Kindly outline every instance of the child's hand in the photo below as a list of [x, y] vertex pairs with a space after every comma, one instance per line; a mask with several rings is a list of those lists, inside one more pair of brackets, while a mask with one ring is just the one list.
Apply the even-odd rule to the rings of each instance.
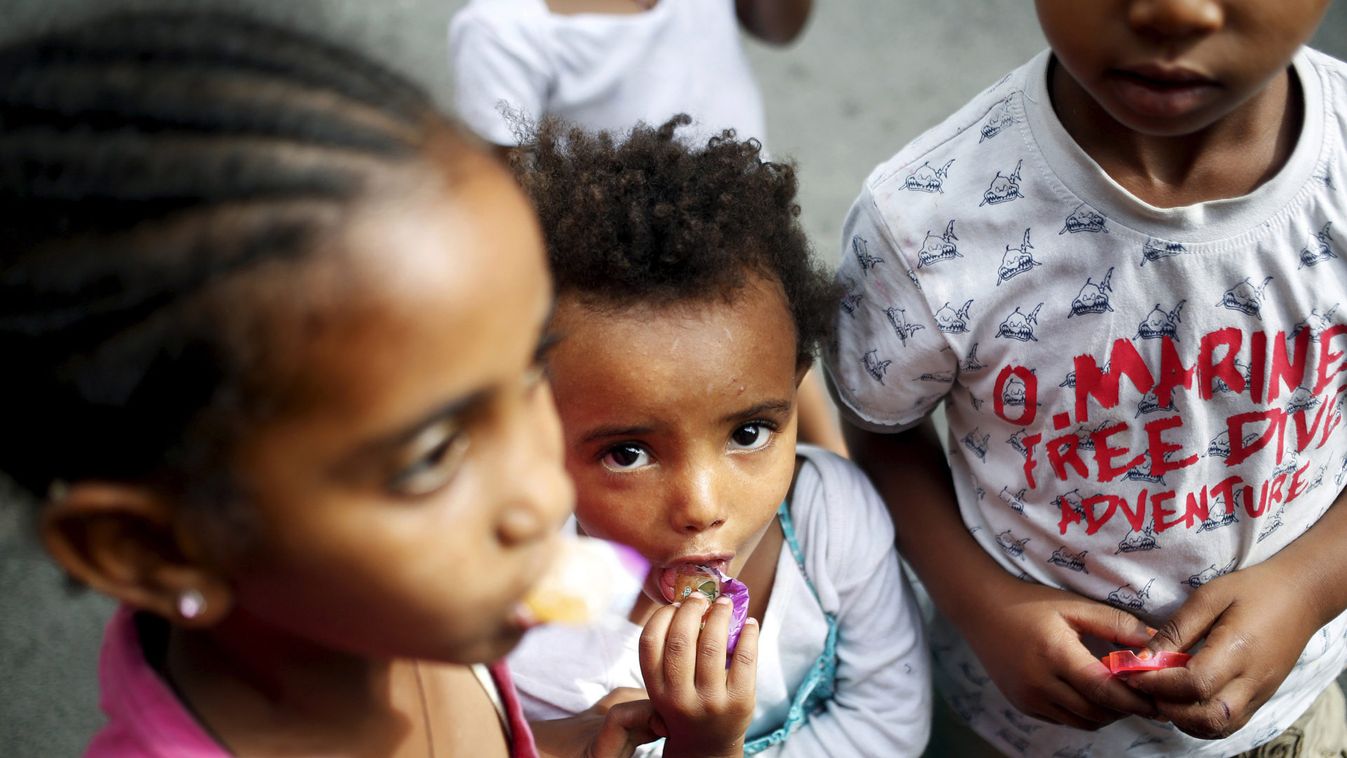
[[588, 709], [570, 718], [530, 722], [530, 726], [542, 758], [628, 758], [633, 755], [636, 747], [662, 736], [663, 728], [644, 690], [637, 688], [616, 688]]
[[1187, 734], [1206, 739], [1224, 738], [1241, 728], [1282, 683], [1317, 629], [1306, 611], [1307, 599], [1292, 578], [1268, 562], [1219, 577], [1195, 591], [1146, 646], [1152, 650], [1186, 650], [1204, 637], [1205, 642], [1184, 667], [1129, 675], [1128, 684], [1154, 698], [1160, 713]]
[[745, 734], [755, 708], [756, 661], [759, 626], [752, 618], [744, 625], [728, 671], [726, 667], [726, 650], [731, 608], [728, 598], [720, 598], [708, 608], [707, 600], [695, 594], [676, 606], [661, 607], [647, 622], [640, 640], [640, 666], [652, 702], [667, 731], [665, 758], [742, 756]]
[[1082, 636], [1088, 635], [1138, 648], [1152, 637], [1144, 623], [1122, 610], [1065, 591], [1019, 582], [1010, 594], [998, 593], [998, 602], [989, 608], [983, 622], [965, 630], [971, 646], [1000, 691], [1019, 710], [1041, 720], [1093, 731], [1131, 713], [1151, 717], [1157, 713], [1153, 703], [1118, 679], [1081, 642]]

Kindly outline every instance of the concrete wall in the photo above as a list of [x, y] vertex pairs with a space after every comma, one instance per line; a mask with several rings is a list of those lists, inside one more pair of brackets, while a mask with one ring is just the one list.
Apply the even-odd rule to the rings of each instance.
[[[793, 156], [800, 166], [804, 222], [821, 255], [834, 261], [841, 219], [869, 169], [1045, 44], [1028, 3], [1005, 0], [817, 0], [815, 13], [802, 39], [788, 49], [749, 45], [768, 105], [769, 141], [776, 156]], [[60, 576], [33, 543], [22, 505], [0, 493], [0, 754], [8, 756], [75, 756], [100, 722], [94, 678], [98, 638], [110, 604], [88, 592], [67, 592]], [[351, 40], [423, 82], [444, 103], [450, 98], [444, 47], [446, 22], [463, 0], [239, 0], [147, 1], [141, 0], [0, 0], [0, 40], [113, 7], [217, 5], [250, 8], [265, 15]], [[1313, 44], [1341, 58], [1347, 58], [1347, 3], [1333, 6]]]

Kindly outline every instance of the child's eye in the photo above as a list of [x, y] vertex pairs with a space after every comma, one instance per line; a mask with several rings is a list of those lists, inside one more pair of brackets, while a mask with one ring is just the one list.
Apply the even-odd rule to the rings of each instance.
[[608, 449], [601, 458], [601, 462], [604, 467], [612, 471], [623, 472], [638, 469], [650, 464], [650, 457], [648, 452], [639, 445], [631, 443], [624, 443]]
[[413, 497], [428, 495], [442, 488], [451, 480], [463, 461], [468, 449], [468, 434], [458, 432], [441, 438], [412, 463], [397, 473], [389, 483], [388, 488], [398, 495]]
[[774, 432], [769, 426], [761, 422], [753, 422], [739, 427], [731, 434], [732, 448], [740, 450], [756, 450], [765, 447], [772, 439]]

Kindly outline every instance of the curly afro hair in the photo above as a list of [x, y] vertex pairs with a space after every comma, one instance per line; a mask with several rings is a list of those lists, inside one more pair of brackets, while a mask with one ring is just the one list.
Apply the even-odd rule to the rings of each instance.
[[535, 127], [512, 159], [514, 171], [536, 207], [542, 225], [558, 296], [572, 296], [591, 307], [621, 309], [636, 305], [667, 306], [732, 299], [753, 274], [779, 281], [793, 316], [801, 365], [810, 362], [832, 324], [837, 298], [833, 277], [813, 259], [807, 239], [798, 222], [797, 181], [792, 165], [763, 160], [758, 140], [738, 140], [730, 129], [698, 148], [678, 139], [677, 129], [692, 122], [682, 113], [658, 127], [638, 123], [620, 143], [608, 132], [591, 133], [549, 118]]

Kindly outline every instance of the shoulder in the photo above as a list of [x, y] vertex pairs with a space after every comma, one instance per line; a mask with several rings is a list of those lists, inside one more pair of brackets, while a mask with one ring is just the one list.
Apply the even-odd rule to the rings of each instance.
[[544, 0], [471, 0], [452, 16], [449, 27], [451, 38], [468, 34], [486, 34], [505, 39], [530, 39], [536, 36], [536, 30], [540, 30], [549, 18]]
[[1022, 97], [1030, 72], [1039, 70], [1044, 66], [1048, 53], [1044, 51], [1030, 61], [1007, 73], [952, 114], [911, 141], [897, 153], [877, 167], [865, 181], [865, 190], [881, 201], [902, 191], [902, 203], [932, 202], [945, 193], [947, 179], [962, 169], [962, 164], [978, 157], [970, 154], [980, 146], [993, 141], [1016, 124], [1016, 112], [1027, 106]]
[[876, 544], [888, 548], [893, 542], [892, 522], [877, 491], [867, 477], [856, 464], [829, 451], [807, 444], [800, 444], [797, 453], [802, 462], [791, 504], [791, 514], [802, 543], [826, 544], [830, 555], [844, 556], [864, 544]]

